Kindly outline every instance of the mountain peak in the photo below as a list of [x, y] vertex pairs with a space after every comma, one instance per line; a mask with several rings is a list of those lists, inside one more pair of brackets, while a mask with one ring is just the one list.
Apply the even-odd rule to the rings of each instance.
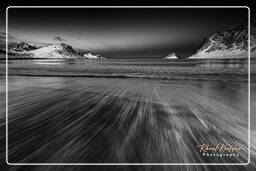
[[11, 49], [11, 51], [15, 51], [20, 52], [28, 51], [38, 49], [34, 46], [33, 46], [26, 42], [23, 41], [17, 44], [16, 45], [15, 47]]
[[66, 48], [67, 47], [72, 47], [72, 46], [64, 43], [60, 43], [59, 45]]

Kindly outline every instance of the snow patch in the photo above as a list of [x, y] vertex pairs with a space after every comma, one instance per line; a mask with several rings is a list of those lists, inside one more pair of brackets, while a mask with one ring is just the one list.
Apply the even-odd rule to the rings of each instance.
[[209, 52], [205, 52], [206, 50], [200, 52], [196, 54], [191, 56], [192, 57], [189, 57], [190, 59], [194, 58], [199, 59], [205, 59], [209, 58], [216, 59], [221, 59], [238, 58], [247, 58], [248, 56], [248, 52], [245, 50], [238, 49], [234, 49], [232, 50], [217, 50]]

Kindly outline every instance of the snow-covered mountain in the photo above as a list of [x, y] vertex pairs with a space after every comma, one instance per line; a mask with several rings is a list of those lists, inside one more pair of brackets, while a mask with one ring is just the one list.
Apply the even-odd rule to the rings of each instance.
[[21, 56], [25, 56], [39, 58], [78, 58], [82, 57], [77, 51], [72, 48], [72, 46], [62, 43], [58, 44], [48, 45], [47, 46], [41, 47], [37, 49], [34, 50], [24, 51], [23, 52], [11, 51], [16, 53], [16, 55]]
[[179, 59], [178, 55], [176, 53], [172, 53], [167, 56], [162, 59]]
[[[38, 48], [29, 44], [25, 42], [22, 42], [18, 44], [13, 48], [12, 48], [8, 51], [8, 55], [10, 53], [14, 56], [21, 58], [64, 58], [62, 59], [71, 58], [76, 58], [95, 59], [107, 59], [97, 54], [88, 53], [83, 55], [78, 51], [72, 48], [74, 47], [71, 46], [63, 43], [57, 44], [52, 44], [44, 46]], [[4, 53], [6, 51], [4, 51], [0, 53]]]
[[[0, 55], [3, 55], [1, 56], [2, 58], [4, 54], [4, 58], [6, 54], [6, 50], [4, 49], [0, 49]], [[16, 54], [16, 53], [9, 51], [8, 50], [8, 55], [10, 55], [15, 56]]]
[[[208, 37], [203, 43], [201, 47], [195, 54], [188, 58], [197, 58], [201, 59], [206, 58], [247, 58], [248, 56], [248, 26], [246, 25], [237, 25], [217, 32]], [[251, 47], [252, 53], [255, 53], [256, 46], [255, 36], [255, 32], [253, 35], [251, 31]], [[252, 27], [251, 29], [252, 31], [256, 28]]]
[[88, 54], [85, 54], [82, 56], [88, 59], [107, 59], [97, 54], [95, 55], [91, 53], [86, 53]]
[[16, 46], [10, 49], [11, 51], [20, 52], [24, 52], [34, 50], [38, 48], [36, 47], [31, 45], [25, 42], [21, 42], [17, 44], [16, 45]]
[[52, 58], [76, 58], [81, 57], [76, 50], [73, 49], [72, 46], [62, 43], [60, 44], [48, 45], [32, 51], [28, 51], [35, 57], [39, 57]]
[[250, 35], [251, 33], [250, 39], [250, 43], [251, 57], [256, 57], [256, 25], [256, 21], [254, 21], [255, 23], [252, 23], [250, 29]]

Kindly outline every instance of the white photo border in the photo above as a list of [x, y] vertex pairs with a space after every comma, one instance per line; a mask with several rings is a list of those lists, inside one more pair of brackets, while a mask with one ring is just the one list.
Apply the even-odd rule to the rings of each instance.
[[[6, 163], [9, 165], [182, 165], [180, 166], [187, 165], [249, 165], [250, 161], [250, 8], [247, 6], [8, 6], [6, 9]], [[248, 152], [248, 161], [245, 163], [12, 163], [8, 162], [8, 10], [12, 8], [246, 8], [248, 11], [248, 148], [247, 146]]]

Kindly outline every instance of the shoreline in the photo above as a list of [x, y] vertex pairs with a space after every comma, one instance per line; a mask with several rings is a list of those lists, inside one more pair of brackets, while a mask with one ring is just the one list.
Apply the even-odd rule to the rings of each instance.
[[[215, 73], [209, 74], [199, 74], [187, 76], [186, 75], [182, 76], [171, 76], [173, 77], [167, 76], [154, 76], [140, 75], [112, 74], [63, 74], [32, 74], [20, 73], [18, 74], [8, 74], [9, 78], [11, 76], [15, 76], [34, 77], [68, 77], [72, 78], [76, 77], [85, 78], [108, 78], [127, 79], [138, 79], [157, 80], [183, 80], [202, 81], [227, 81], [238, 82], [236, 81], [243, 82], [248, 82], [248, 75], [246, 74], [239, 74], [241, 75], [233, 74], [213, 74]], [[236, 77], [234, 78], [230, 78], [230, 75]], [[6, 75], [4, 74], [0, 74], [1, 77]]]

